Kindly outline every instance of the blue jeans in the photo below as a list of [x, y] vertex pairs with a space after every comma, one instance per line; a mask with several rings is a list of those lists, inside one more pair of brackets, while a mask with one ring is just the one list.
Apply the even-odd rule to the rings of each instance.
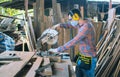
[[91, 67], [91, 69], [90, 70], [86, 70], [79, 67], [79, 65], [76, 66], [76, 77], [95, 77], [95, 69], [97, 61], [97, 58], [92, 58]]

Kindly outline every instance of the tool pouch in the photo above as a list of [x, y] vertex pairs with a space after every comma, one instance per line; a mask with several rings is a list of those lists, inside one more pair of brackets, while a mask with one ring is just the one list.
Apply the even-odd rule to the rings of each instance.
[[77, 65], [81, 68], [86, 70], [90, 70], [91, 66], [91, 60], [92, 58], [91, 57], [80, 54], [79, 54], [75, 56], [74, 61], [74, 63], [75, 61]]

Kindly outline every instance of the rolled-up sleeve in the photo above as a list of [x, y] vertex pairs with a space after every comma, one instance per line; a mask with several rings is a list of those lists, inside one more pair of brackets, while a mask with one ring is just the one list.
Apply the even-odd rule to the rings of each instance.
[[78, 34], [71, 40], [62, 46], [58, 47], [57, 51], [58, 49], [58, 52], [63, 52], [61, 51], [67, 50], [78, 43], [79, 43], [79, 41], [85, 38], [89, 31], [88, 29], [88, 25], [83, 25], [85, 26], [81, 26], [81, 28], [79, 28]]

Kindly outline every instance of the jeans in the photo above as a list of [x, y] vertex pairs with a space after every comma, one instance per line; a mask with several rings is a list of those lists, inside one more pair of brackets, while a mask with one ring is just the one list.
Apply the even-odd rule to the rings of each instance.
[[97, 58], [92, 58], [91, 67], [91, 69], [90, 70], [86, 70], [79, 67], [79, 65], [76, 66], [76, 77], [95, 77], [95, 69], [97, 61]]

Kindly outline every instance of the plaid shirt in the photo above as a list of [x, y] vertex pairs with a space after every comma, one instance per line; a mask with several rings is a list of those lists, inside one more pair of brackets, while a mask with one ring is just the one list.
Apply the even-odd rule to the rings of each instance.
[[[76, 45], [77, 44], [79, 44], [79, 47], [80, 53], [84, 54], [83, 55], [95, 57], [96, 55], [96, 50], [95, 39], [95, 35], [94, 28], [92, 24], [88, 22], [88, 23], [81, 24], [76, 27], [74, 27], [78, 29], [78, 34], [71, 40], [62, 46], [61, 46], [57, 48], [58, 52], [63, 52], [61, 51], [67, 50], [72, 47]], [[60, 27], [63, 28], [72, 28], [72, 26], [68, 23], [64, 23], [66, 24], [60, 24]]]

